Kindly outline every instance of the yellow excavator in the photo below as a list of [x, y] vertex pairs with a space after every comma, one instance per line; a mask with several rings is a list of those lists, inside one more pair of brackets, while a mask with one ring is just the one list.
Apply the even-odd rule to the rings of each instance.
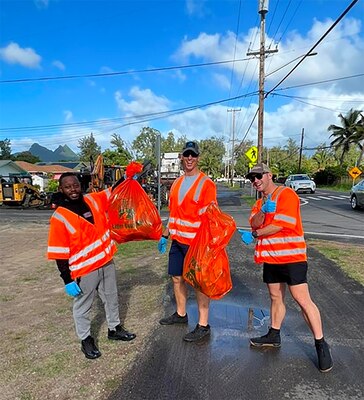
[[93, 191], [100, 191], [106, 188], [111, 186], [119, 180], [124, 174], [125, 167], [121, 166], [114, 166], [104, 165], [103, 158], [101, 154], [97, 158], [95, 162], [91, 167], [91, 182], [90, 189]]
[[32, 185], [31, 176], [12, 175], [8, 176], [2, 176], [0, 179], [0, 204], [7, 206], [20, 206], [25, 208], [28, 207], [37, 207], [42, 206], [45, 202], [45, 196], [39, 192], [38, 188]]

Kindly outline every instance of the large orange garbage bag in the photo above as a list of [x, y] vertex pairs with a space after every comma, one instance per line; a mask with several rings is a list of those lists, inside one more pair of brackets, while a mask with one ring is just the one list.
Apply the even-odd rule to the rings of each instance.
[[183, 268], [183, 277], [189, 284], [212, 299], [220, 299], [232, 289], [232, 284], [230, 272], [228, 256], [225, 248], [236, 230], [236, 224], [232, 217], [222, 212], [215, 203], [211, 203], [202, 217], [202, 221], [198, 231], [186, 255]]
[[143, 167], [140, 163], [132, 162], [126, 167], [126, 180], [121, 183], [112, 193], [108, 212], [111, 229], [111, 235], [114, 240], [119, 243], [141, 240], [160, 240], [162, 233], [162, 222], [156, 207], [138, 182], [139, 181], [133, 179], [133, 176], [141, 172]]

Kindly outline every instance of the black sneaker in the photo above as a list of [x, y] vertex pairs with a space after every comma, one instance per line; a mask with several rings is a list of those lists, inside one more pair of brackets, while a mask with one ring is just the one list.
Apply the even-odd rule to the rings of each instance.
[[91, 359], [95, 359], [101, 356], [101, 353], [97, 347], [95, 343], [93, 338], [89, 335], [87, 338], [81, 341], [81, 349], [83, 353], [84, 353], [86, 358]]
[[119, 324], [119, 325], [114, 328], [114, 330], [112, 330], [108, 329], [108, 339], [113, 340], [131, 341], [131, 340], [135, 339], [136, 335], [133, 333], [128, 332], [124, 327]]
[[194, 342], [199, 341], [206, 337], [210, 335], [210, 325], [204, 326], [197, 324], [194, 330], [190, 332], [184, 336], [183, 340], [189, 342]]
[[263, 336], [250, 339], [250, 345], [254, 347], [273, 347], [277, 348], [281, 346], [281, 342], [280, 333], [276, 331], [274, 331], [270, 328], [267, 334]]
[[185, 316], [180, 316], [176, 311], [175, 313], [171, 315], [160, 320], [159, 323], [162, 325], [185, 324], [188, 323], [188, 317], [187, 313]]
[[330, 349], [328, 345], [328, 344], [324, 341], [317, 343], [316, 341], [315, 345], [317, 353], [318, 359], [319, 370], [322, 372], [329, 372], [333, 367], [333, 362]]

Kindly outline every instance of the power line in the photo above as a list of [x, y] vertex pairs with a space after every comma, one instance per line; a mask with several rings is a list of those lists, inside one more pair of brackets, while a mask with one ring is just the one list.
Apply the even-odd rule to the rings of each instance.
[[17, 79], [4, 80], [0, 80], [0, 84], [9, 83], [33, 82], [57, 80], [61, 80], [83, 78], [90, 78], [112, 76], [116, 76], [134, 74], [139, 73], [156, 72], [165, 71], [179, 69], [185, 69], [197, 67], [202, 67], [214, 65], [219, 65], [238, 62], [244, 61], [248, 61], [252, 58], [240, 58], [242, 59], [220, 61], [204, 63], [175, 66], [162, 67], [146, 69], [125, 71], [104, 73], [92, 74], [60, 76], [50, 77], [29, 78]]
[[287, 73], [285, 77], [284, 77], [270, 90], [266, 93], [264, 97], [267, 98], [267, 96], [271, 93], [284, 81], [292, 74], [295, 70], [313, 51], [325, 38], [334, 28], [344, 17], [357, 2], [359, 0], [353, 0], [352, 2], [336, 20], [325, 33], [314, 45], [298, 63]]

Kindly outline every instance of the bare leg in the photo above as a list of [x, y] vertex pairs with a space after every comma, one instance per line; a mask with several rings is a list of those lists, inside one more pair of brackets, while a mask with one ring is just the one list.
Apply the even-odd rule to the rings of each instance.
[[293, 298], [298, 304], [300, 306], [305, 319], [314, 336], [315, 339], [322, 339], [323, 335], [322, 325], [320, 313], [315, 303], [311, 299], [307, 283], [291, 286], [289, 287], [291, 294]]
[[178, 315], [183, 316], [187, 315], [186, 314], [187, 291], [186, 283], [182, 277], [183, 276], [172, 276], [172, 279], [174, 292], [177, 308], [176, 312], [177, 310]]
[[267, 284], [270, 296], [271, 302], [271, 327], [275, 329], [280, 329], [286, 313], [286, 309], [284, 301], [285, 301], [285, 290], [286, 286], [285, 283], [275, 283], [271, 284]]
[[208, 324], [209, 310], [209, 306], [210, 300], [207, 296], [200, 292], [196, 290], [196, 295], [198, 307], [199, 315], [199, 325], [203, 326], [207, 326]]

